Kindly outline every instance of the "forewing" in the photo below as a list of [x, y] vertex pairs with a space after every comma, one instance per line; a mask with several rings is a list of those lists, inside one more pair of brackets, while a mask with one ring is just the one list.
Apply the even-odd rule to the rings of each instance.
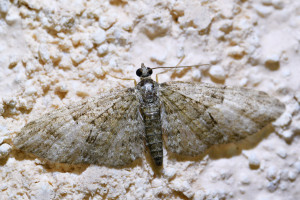
[[225, 143], [229, 143], [243, 139], [249, 135], [257, 132], [268, 124], [273, 121], [281, 115], [286, 107], [278, 100], [269, 96], [265, 93], [244, 88], [212, 85], [200, 83], [174, 82], [169, 83], [164, 83], [160, 85], [160, 97], [163, 105], [162, 114], [162, 123], [164, 133], [166, 133], [168, 150], [178, 154], [194, 156], [203, 152], [212, 145]]
[[63, 107], [47, 114], [38, 119], [27, 124], [21, 131], [14, 141], [15, 146], [20, 149], [46, 159], [57, 162], [74, 164], [79, 163], [97, 164], [109, 166], [122, 166], [130, 163], [142, 156], [144, 148], [143, 139], [144, 129], [143, 124], [138, 114], [138, 103], [133, 89], [128, 89], [122, 91], [104, 94], [97, 98], [92, 98], [74, 105]]

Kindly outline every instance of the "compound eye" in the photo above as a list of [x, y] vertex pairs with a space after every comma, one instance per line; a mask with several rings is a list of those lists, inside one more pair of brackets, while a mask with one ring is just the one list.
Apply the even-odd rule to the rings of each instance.
[[153, 72], [151, 68], [147, 67], [149, 68], [147, 68], [149, 76], [152, 75]]
[[143, 73], [142, 74], [142, 69], [140, 68], [136, 71], [136, 75], [139, 77], [141, 77]]

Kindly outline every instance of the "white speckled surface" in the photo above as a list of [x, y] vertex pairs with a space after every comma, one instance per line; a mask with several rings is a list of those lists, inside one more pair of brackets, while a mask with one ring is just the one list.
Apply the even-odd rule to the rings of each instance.
[[[205, 199], [294, 200], [300, 198], [300, 155], [299, 151], [300, 115], [300, 52], [300, 2], [288, 0], [240, 1], [226, 0], [204, 1], [128, 1], [124, 0], [98, 1], [58, 1], [0, 0], [0, 199], [191, 199], [200, 200]], [[281, 118], [256, 136], [238, 144], [231, 144], [211, 148], [209, 152], [201, 157], [193, 159], [183, 159], [170, 156], [165, 150], [164, 165], [160, 176], [151, 165], [147, 156], [135, 165], [120, 169], [82, 165], [66, 165], [47, 162], [16, 150], [12, 145], [13, 138], [25, 123], [38, 117], [43, 113], [90, 96], [94, 96], [115, 87], [133, 87], [133, 81], [126, 81], [114, 78], [108, 74], [120, 77], [135, 78], [135, 71], [142, 61], [149, 66], [175, 66], [184, 55], [183, 65], [210, 63], [211, 67], [196, 68], [163, 74], [159, 76], [159, 81], [188, 80], [243, 86], [264, 91], [286, 103], [286, 111]]]

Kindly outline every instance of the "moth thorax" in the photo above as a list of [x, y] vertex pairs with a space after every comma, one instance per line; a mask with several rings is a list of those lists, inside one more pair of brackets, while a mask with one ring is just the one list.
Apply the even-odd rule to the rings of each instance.
[[155, 102], [157, 99], [156, 90], [154, 84], [150, 82], [145, 83], [141, 88], [142, 88], [142, 94], [141, 94], [143, 98], [143, 101], [149, 103]]

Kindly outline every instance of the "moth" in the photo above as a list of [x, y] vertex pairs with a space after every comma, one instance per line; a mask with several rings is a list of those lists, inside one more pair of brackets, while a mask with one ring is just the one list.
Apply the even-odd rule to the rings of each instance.
[[203, 83], [181, 82], [168, 82], [160, 84], [151, 79], [152, 69], [142, 64], [135, 74], [140, 77], [140, 81], [135, 87], [104, 93], [97, 97], [88, 99], [50, 112], [24, 126], [14, 141], [15, 146], [24, 151], [55, 162], [75, 164], [82, 163], [111, 166], [124, 166], [143, 156], [146, 145], [157, 167], [163, 165], [163, 143], [168, 151], [180, 155], [195, 156], [200, 154], [213, 145], [236, 142], [245, 138], [250, 135], [255, 133], [280, 116], [285, 111], [285, 105], [278, 100], [269, 96], [264, 92], [256, 91], [241, 87], [232, 87], [220, 85], [214, 85]]

